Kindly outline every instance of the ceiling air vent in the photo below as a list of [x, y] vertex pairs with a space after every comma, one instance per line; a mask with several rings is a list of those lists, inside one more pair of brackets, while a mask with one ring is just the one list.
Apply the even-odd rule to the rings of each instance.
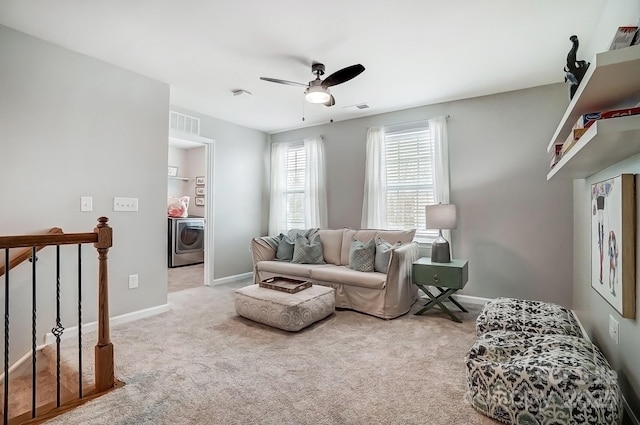
[[174, 111], [170, 111], [170, 129], [186, 132], [193, 134], [200, 135], [200, 119], [198, 118], [183, 114]]
[[341, 107], [344, 109], [357, 109], [361, 110], [370, 108], [370, 106], [369, 105], [365, 103], [360, 103], [362, 104], [358, 104]]

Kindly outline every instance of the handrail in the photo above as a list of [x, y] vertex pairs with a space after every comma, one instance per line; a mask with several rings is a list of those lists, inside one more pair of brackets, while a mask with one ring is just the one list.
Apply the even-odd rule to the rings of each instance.
[[[34, 245], [30, 245], [22, 250], [16, 255], [10, 259], [10, 261], [8, 269], [10, 270], [16, 267], [31, 257], [32, 251], [31, 247]], [[61, 228], [53, 227], [47, 231], [46, 235], [60, 234], [64, 233]], [[0, 277], [4, 275], [7, 269], [7, 264], [0, 264]], [[47, 245], [44, 244], [42, 245], [36, 246], [36, 252], [39, 251]], [[11, 243], [11, 239], [16, 237], [0, 237], [2, 239], [9, 240], [9, 242], [4, 243]]]
[[[4, 424], [11, 423], [15, 420], [23, 422], [22, 417], [16, 417], [9, 422], [8, 409], [9, 379], [9, 289], [10, 275], [9, 270], [32, 256], [35, 256], [35, 252], [47, 246], [56, 245], [57, 267], [56, 265], [57, 281], [56, 295], [57, 311], [56, 324], [51, 332], [56, 336], [57, 354], [57, 397], [55, 408], [37, 409], [36, 404], [36, 362], [35, 358], [36, 324], [36, 263], [33, 264], [33, 282], [32, 335], [33, 340], [32, 359], [32, 397], [33, 395], [31, 418], [28, 422], [38, 421], [38, 418], [51, 417], [64, 411], [72, 406], [104, 393], [122, 384], [115, 379], [113, 345], [110, 339], [107, 254], [112, 245], [112, 228], [108, 225], [108, 217], [98, 217], [98, 224], [91, 233], [76, 233], [64, 234], [60, 228], [51, 228], [47, 234], [10, 236], [0, 236], [0, 250], [5, 249], [5, 263], [10, 263], [2, 266], [2, 274], [5, 274], [5, 309], [4, 398]], [[95, 387], [89, 394], [83, 395], [81, 377], [79, 387], [79, 398], [69, 402], [61, 402], [60, 381], [60, 338], [64, 330], [60, 315], [60, 245], [78, 244], [78, 307], [79, 347], [82, 347], [81, 334], [81, 275], [80, 270], [81, 256], [81, 245], [92, 243], [98, 254], [98, 286], [97, 290], [98, 312], [98, 339], [94, 349], [94, 371]], [[11, 248], [22, 248], [20, 253], [12, 258], [9, 258]], [[81, 370], [81, 353], [79, 359], [79, 369]]]

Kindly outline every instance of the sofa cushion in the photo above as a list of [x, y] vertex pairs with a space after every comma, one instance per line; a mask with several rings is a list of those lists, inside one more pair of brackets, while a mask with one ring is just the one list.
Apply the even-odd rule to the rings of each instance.
[[342, 246], [344, 229], [333, 230], [327, 229], [318, 230], [318, 235], [321, 241], [324, 260], [327, 263], [338, 265], [341, 265], [341, 250]]
[[346, 266], [327, 266], [325, 267], [315, 267], [310, 270], [312, 280], [333, 283], [376, 289], [383, 289], [385, 286], [386, 278], [385, 274], [375, 272], [369, 273], [364, 273], [351, 269]]
[[381, 238], [388, 242], [395, 243], [397, 242], [408, 243], [413, 241], [416, 231], [416, 229], [409, 230], [378, 230], [376, 234], [376, 238]]
[[321, 241], [317, 237], [310, 241], [302, 235], [298, 235], [295, 241], [292, 261], [293, 263], [308, 264], [324, 264], [323, 254]]
[[374, 270], [375, 253], [376, 247], [375, 241], [372, 239], [368, 242], [364, 243], [355, 239], [351, 243], [348, 267], [354, 270], [362, 272], [373, 272]]
[[276, 256], [275, 259], [281, 261], [291, 261], [293, 257], [294, 247], [294, 241], [286, 235], [281, 233], [279, 236], [278, 244], [276, 252]]
[[330, 265], [321, 264], [316, 265], [308, 264], [301, 264], [289, 262], [273, 261], [259, 261], [256, 265], [257, 270], [272, 273], [276, 275], [294, 276], [306, 278], [311, 278], [311, 270], [318, 267], [333, 267]]
[[345, 229], [343, 234], [341, 254], [341, 264], [345, 265], [349, 265], [349, 259], [351, 244], [352, 240], [357, 240], [363, 242], [367, 242], [375, 238], [377, 230], [361, 230]]
[[374, 270], [381, 273], [387, 273], [389, 263], [391, 256], [392, 251], [403, 244], [399, 241], [394, 244], [388, 242], [382, 238], [377, 238], [375, 253]]

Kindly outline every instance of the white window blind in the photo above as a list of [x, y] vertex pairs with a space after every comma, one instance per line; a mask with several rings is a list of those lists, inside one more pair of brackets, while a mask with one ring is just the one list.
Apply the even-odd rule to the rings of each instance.
[[286, 159], [286, 189], [284, 193], [286, 200], [286, 229], [301, 229], [305, 228], [304, 194], [305, 188], [305, 174], [306, 162], [304, 145], [303, 142], [287, 146]]
[[417, 229], [415, 240], [422, 242], [430, 242], [437, 237], [437, 230], [425, 230], [425, 205], [435, 203], [436, 198], [434, 166], [435, 154], [435, 147], [427, 126], [405, 130], [385, 132], [384, 145], [386, 161], [387, 185], [387, 221], [389, 229]]

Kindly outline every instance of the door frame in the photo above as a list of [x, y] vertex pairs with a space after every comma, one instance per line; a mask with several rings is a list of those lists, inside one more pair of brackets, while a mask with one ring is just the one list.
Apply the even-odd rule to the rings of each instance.
[[204, 273], [204, 285], [208, 286], [212, 286], [214, 281], [214, 208], [215, 202], [214, 179], [215, 149], [215, 140], [190, 133], [172, 129], [169, 130], [169, 139], [196, 143], [204, 146], [205, 150], [205, 168], [206, 172], [205, 199], [205, 250]]

